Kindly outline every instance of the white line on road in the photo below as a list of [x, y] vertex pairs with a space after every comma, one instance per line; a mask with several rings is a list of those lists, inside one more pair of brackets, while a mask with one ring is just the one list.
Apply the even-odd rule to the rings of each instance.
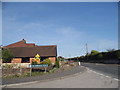
[[[4, 87], [17, 85], [23, 85], [27, 84], [38, 83], [40, 81], [36, 81], [32, 82], [28, 82], [15, 84], [1, 85]], [[92, 72], [105, 77], [115, 79], [113, 80], [119, 81], [119, 79], [110, 77], [110, 76], [105, 75], [92, 70], [86, 67], [86, 69]], [[63, 76], [61, 79], [64, 78]], [[85, 66], [80, 66], [83, 67]], [[77, 74], [76, 73], [76, 75], [77, 75]]]
[[[27, 84], [25, 85], [35, 83], [40, 83], [40, 81], [34, 81], [32, 82], [28, 82], [15, 84], [2, 85], [2, 87], [13, 86], [20, 85], [24, 85]], [[59, 80], [66, 78], [66, 77], [70, 77], [78, 75], [83, 72], [78, 72], [80, 73], [77, 73], [70, 75], [57, 78], [50, 79], [42, 80], [41, 81], [56, 80], [58, 80], [61, 79]]]
[[[93, 72], [97, 74], [108, 78], [112, 78], [112, 77], [99, 73], [86, 67], [87, 69], [88, 70]], [[113, 78], [114, 80], [119, 81], [119, 79], [115, 78]]]
[[2, 87], [12, 86], [16, 85], [14, 86], [19, 85], [23, 85], [27, 84], [38, 83], [40, 81], [35, 81], [31, 82], [27, 82], [23, 83], [14, 84], [2, 85]]

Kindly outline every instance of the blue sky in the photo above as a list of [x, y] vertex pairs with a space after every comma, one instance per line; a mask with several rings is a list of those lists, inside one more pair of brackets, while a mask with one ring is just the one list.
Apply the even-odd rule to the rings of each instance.
[[106, 51], [106, 49], [118, 49], [118, 9], [117, 2], [95, 2], [75, 2], [77, 3], [69, 2], [57, 2], [59, 3], [49, 2], [44, 3], [42, 2], [37, 3], [29, 2], [15, 2], [12, 3], [8, 2], [4, 2], [2, 6], [3, 28], [2, 34], [3, 40], [3, 45], [7, 45], [21, 40], [24, 38], [29, 43], [35, 43], [38, 45], [54, 45], [54, 44], [58, 46], [58, 56], [71, 57], [80, 56], [85, 54], [86, 53], [85, 49], [85, 45], [87, 42], [89, 53], [91, 50]]

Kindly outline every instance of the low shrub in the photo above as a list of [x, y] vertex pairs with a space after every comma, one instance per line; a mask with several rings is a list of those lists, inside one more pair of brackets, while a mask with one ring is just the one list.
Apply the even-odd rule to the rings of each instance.
[[33, 65], [38, 64], [38, 62], [37, 61], [33, 61], [32, 64]]
[[58, 58], [55, 63], [56, 68], [59, 68], [60, 67]]
[[39, 64], [48, 64], [48, 66], [52, 65], [52, 63], [50, 59], [46, 59]]

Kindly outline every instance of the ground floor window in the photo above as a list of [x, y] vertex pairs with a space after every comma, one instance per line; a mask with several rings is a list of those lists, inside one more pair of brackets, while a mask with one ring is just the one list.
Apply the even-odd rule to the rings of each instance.
[[29, 57], [25, 57], [21, 59], [23, 60], [20, 62], [25, 63], [30, 63], [30, 58]]
[[2, 60], [3, 63], [11, 63], [11, 60], [7, 59], [9, 60], [5, 59], [7, 60]]
[[44, 61], [42, 60], [46, 59], [50, 57], [41, 57], [41, 61]]

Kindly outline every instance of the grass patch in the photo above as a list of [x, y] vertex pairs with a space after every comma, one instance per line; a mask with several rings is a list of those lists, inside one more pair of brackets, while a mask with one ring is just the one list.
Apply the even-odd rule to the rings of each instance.
[[[54, 68], [52, 69], [47, 72], [34, 71], [32, 72], [32, 76], [37, 76], [47, 74], [53, 73], [59, 68]], [[21, 75], [21, 74], [12, 75], [6, 76], [1, 77], [3, 78], [17, 78], [30, 77], [30, 72], [27, 72], [25, 73]]]
[[53, 73], [59, 68], [54, 68], [50, 70], [49, 69], [49, 73]]

